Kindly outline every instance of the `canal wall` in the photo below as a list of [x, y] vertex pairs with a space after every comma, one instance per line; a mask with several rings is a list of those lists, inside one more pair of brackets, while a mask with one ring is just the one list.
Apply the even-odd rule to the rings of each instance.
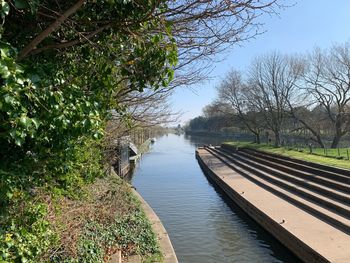
[[[174, 250], [168, 234], [160, 219], [150, 206], [137, 191], [134, 187], [131, 186], [131, 190], [133, 194], [137, 197], [141, 204], [141, 208], [142, 208], [146, 216], [149, 220], [152, 226], [153, 230], [156, 235], [159, 246], [163, 256], [163, 263], [178, 263], [178, 260]], [[118, 253], [114, 254], [109, 262], [110, 263], [121, 263], [121, 255], [119, 250]], [[112, 167], [110, 171], [113, 176], [118, 176]], [[137, 263], [140, 260], [136, 260]]]
[[281, 199], [250, 181], [231, 169], [204, 149], [199, 148], [196, 152], [196, 157], [204, 173], [210, 178], [239, 206], [252, 218], [285, 246], [301, 259], [306, 262], [349, 262], [349, 254], [348, 250], [350, 238], [349, 236], [337, 230], [320, 220], [297, 208], [290, 203]]
[[133, 189], [133, 192], [135, 196], [137, 196], [141, 203], [141, 205], [147, 217], [150, 221], [152, 225], [153, 230], [156, 234], [158, 242], [160, 246], [161, 251], [163, 255], [163, 262], [166, 263], [178, 263], [178, 261], [174, 250], [168, 234], [161, 221], [157, 215], [149, 205], [135, 189]]

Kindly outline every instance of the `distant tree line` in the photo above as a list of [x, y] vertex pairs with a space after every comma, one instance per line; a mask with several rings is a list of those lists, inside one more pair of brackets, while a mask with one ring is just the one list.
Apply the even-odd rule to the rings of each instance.
[[[312, 52], [302, 55], [286, 55], [275, 52], [260, 56], [255, 58], [244, 75], [235, 69], [229, 72], [217, 87], [218, 97], [204, 109], [204, 115], [190, 121], [187, 128], [191, 130], [202, 129], [221, 129], [228, 126], [243, 127], [255, 136], [256, 142], [260, 143], [262, 134], [272, 133], [276, 147], [283, 144], [288, 136], [300, 135], [307, 136], [308, 141], [316, 143], [324, 148], [327, 140], [331, 140], [330, 147], [335, 149], [339, 144], [340, 140], [350, 132], [350, 42], [342, 44], [336, 44], [328, 49], [315, 48]], [[210, 108], [211, 114], [207, 115]]]

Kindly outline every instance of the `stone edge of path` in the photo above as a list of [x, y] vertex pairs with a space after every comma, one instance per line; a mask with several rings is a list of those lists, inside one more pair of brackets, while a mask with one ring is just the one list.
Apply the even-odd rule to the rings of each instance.
[[141, 203], [141, 205], [147, 217], [150, 221], [154, 232], [155, 232], [161, 251], [163, 255], [163, 262], [166, 263], [178, 263], [178, 260], [168, 234], [161, 221], [157, 215], [149, 205], [138, 192], [134, 189], [132, 189], [133, 193], [137, 196]]

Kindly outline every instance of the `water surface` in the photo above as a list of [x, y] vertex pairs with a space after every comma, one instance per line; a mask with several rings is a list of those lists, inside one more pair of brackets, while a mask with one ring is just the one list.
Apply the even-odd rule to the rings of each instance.
[[195, 147], [205, 144], [219, 144], [225, 138], [207, 138], [171, 134], [159, 138], [152, 146], [149, 153], [143, 155], [136, 169], [132, 180], [133, 184], [158, 215], [168, 232], [178, 258], [180, 262], [188, 263], [263, 262], [300, 262], [291, 253], [246, 215], [228, 199], [224, 193], [208, 180], [201, 170], [195, 157]]

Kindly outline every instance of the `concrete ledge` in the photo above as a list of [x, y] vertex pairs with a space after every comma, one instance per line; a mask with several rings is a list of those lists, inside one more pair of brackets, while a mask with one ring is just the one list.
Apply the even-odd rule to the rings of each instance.
[[[338, 173], [349, 177], [350, 175], [350, 170], [348, 169], [343, 168], [334, 166], [326, 165], [325, 165], [318, 163], [302, 160], [303, 159], [294, 158], [280, 154], [272, 153], [270, 152], [257, 149], [253, 149], [248, 147], [241, 147], [237, 149], [245, 149], [259, 153], [282, 159], [288, 161], [295, 162], [300, 164], [309, 166], [313, 168], [324, 170], [329, 172]], [[237, 147], [233, 145], [227, 144], [223, 144], [220, 146], [228, 150], [235, 151], [236, 151]]]
[[302, 211], [291, 204], [281, 199], [251, 182], [227, 167], [220, 161], [203, 149], [196, 150], [196, 156], [203, 171], [209, 177], [238, 205], [253, 219], [302, 260], [306, 262], [349, 262], [349, 254], [347, 250], [350, 241], [349, 236], [336, 230], [334, 228]]
[[162, 224], [159, 218], [153, 210], [137, 191], [133, 188], [133, 193], [137, 196], [141, 203], [141, 205], [146, 215], [150, 221], [152, 225], [152, 227], [157, 236], [158, 242], [160, 246], [161, 251], [163, 255], [164, 263], [178, 263], [178, 261], [174, 250], [168, 234], [166, 230]]

